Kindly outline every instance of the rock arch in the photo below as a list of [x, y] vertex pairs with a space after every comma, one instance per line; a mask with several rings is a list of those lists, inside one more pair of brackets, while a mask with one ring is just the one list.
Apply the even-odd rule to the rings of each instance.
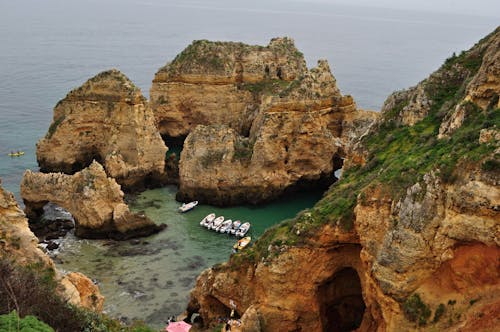
[[91, 165], [83, 170], [72, 175], [68, 175], [61, 173], [35, 173], [29, 170], [25, 172], [21, 184], [21, 195], [24, 201], [26, 214], [31, 220], [40, 216], [43, 211], [43, 206], [49, 202], [55, 203], [72, 214], [75, 221], [75, 232], [77, 236], [89, 238], [98, 238], [109, 237], [117, 239], [124, 239], [136, 236], [142, 236], [151, 234], [165, 228], [157, 225], [145, 216], [130, 212], [123, 200], [124, 193], [114, 179], [107, 177], [103, 167], [98, 163], [94, 161]]

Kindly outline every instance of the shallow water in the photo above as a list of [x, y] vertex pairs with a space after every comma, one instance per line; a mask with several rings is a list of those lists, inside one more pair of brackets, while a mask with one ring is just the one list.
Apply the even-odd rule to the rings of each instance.
[[234, 236], [213, 232], [199, 225], [201, 219], [212, 212], [235, 220], [250, 221], [252, 225], [249, 235], [254, 239], [261, 235], [267, 227], [292, 217], [298, 212], [313, 205], [321, 196], [322, 192], [299, 193], [263, 206], [244, 206], [228, 208], [221, 208], [204, 205], [198, 205], [195, 209], [183, 214], [176, 211], [180, 204], [175, 199], [176, 187], [169, 186], [161, 189], [148, 190], [140, 195], [131, 208], [136, 211], [143, 211], [157, 223], [165, 223], [169, 226], [162, 232], [144, 239], [121, 242], [100, 240], [79, 240], [70, 234], [64, 239], [58, 252], [56, 261], [59, 268], [66, 270], [78, 270], [98, 280], [101, 291], [106, 298], [105, 311], [112, 315], [134, 319], [143, 319], [154, 326], [161, 327], [168, 316], [180, 314], [186, 307], [189, 294], [199, 273], [211, 265], [225, 261], [229, 258], [232, 246], [237, 240]]

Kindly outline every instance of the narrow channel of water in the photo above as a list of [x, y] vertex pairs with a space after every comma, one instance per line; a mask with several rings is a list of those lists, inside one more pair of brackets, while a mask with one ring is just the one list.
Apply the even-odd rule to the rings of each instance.
[[82, 240], [68, 234], [57, 253], [56, 263], [60, 269], [71, 271], [79, 271], [98, 281], [101, 291], [106, 298], [105, 311], [112, 316], [130, 319], [141, 319], [156, 327], [162, 327], [169, 316], [181, 313], [187, 305], [190, 292], [199, 273], [206, 268], [229, 258], [232, 245], [237, 241], [233, 236], [212, 232], [200, 226], [198, 221], [211, 212], [236, 220], [249, 221], [253, 224], [250, 233], [253, 240], [259, 236], [269, 227], [286, 219], [294, 217], [301, 210], [311, 207], [321, 198], [322, 192], [318, 191], [298, 193], [262, 206], [243, 206], [227, 208], [221, 208], [205, 205], [199, 205], [193, 210], [184, 214], [177, 212], [179, 203], [175, 201], [176, 186], [144, 191], [130, 207], [135, 211], [143, 211], [156, 222], [168, 224], [167, 230], [146, 238], [121, 242], [102, 240]]

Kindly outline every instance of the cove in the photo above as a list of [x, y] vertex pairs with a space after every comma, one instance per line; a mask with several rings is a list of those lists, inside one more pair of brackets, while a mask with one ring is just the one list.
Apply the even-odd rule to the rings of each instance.
[[254, 206], [240, 206], [225, 208], [201, 205], [184, 214], [177, 212], [180, 203], [174, 200], [177, 189], [174, 185], [162, 188], [144, 191], [129, 205], [134, 212], [142, 211], [157, 223], [168, 223], [167, 229], [160, 233], [149, 237], [120, 242], [108, 240], [85, 240], [68, 233], [55, 254], [57, 267], [63, 270], [79, 271], [98, 281], [102, 294], [106, 297], [105, 312], [110, 315], [127, 321], [140, 319], [155, 327], [161, 328], [169, 316], [181, 314], [186, 307], [189, 299], [189, 293], [201, 271], [215, 264], [226, 261], [231, 253], [231, 247], [236, 241], [236, 237], [211, 231], [199, 226], [200, 219], [213, 212], [234, 220], [251, 221], [252, 227], [249, 234], [253, 242], [269, 227], [286, 219], [293, 218], [299, 211], [313, 206], [322, 197], [323, 191], [309, 191], [297, 192], [264, 205]]

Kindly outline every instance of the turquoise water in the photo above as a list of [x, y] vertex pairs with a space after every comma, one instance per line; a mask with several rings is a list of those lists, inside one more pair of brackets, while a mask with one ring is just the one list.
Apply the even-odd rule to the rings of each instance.
[[263, 206], [246, 206], [223, 208], [201, 205], [183, 215], [176, 210], [180, 205], [175, 199], [176, 187], [169, 186], [164, 188], [146, 191], [140, 195], [132, 206], [134, 211], [143, 211], [157, 223], [167, 223], [167, 229], [158, 234], [138, 240], [121, 242], [97, 240], [80, 240], [70, 235], [64, 240], [57, 254], [56, 262], [58, 267], [64, 270], [78, 270], [98, 280], [101, 291], [106, 298], [105, 311], [114, 316], [132, 319], [142, 319], [157, 327], [161, 327], [168, 316], [181, 314], [188, 303], [189, 292], [200, 272], [211, 265], [225, 261], [229, 258], [232, 246], [237, 240], [234, 236], [214, 232], [199, 225], [201, 219], [212, 212], [236, 220], [250, 221], [252, 225], [249, 235], [254, 239], [261, 235], [265, 229], [285, 219], [294, 217], [296, 213], [313, 205], [321, 196], [322, 192], [299, 193]]
[[[40, 0], [15, 1], [0, 1], [0, 175], [3, 187], [19, 196], [19, 184], [25, 169], [36, 170], [35, 143], [46, 134], [52, 118], [54, 105], [71, 90], [99, 72], [114, 67], [120, 69], [147, 95], [155, 72], [195, 39], [228, 40], [265, 45], [275, 36], [291, 36], [305, 56], [309, 66], [314, 66], [319, 58], [327, 58], [343, 94], [352, 94], [361, 108], [378, 110], [389, 93], [415, 84], [434, 70], [451, 54], [468, 48], [498, 25], [498, 18], [345, 6], [318, 2], [313, 3], [278, 0], [239, 1], [235, 0], [178, 1], [172, 0], [90, 0], [86, 1]], [[98, 280], [106, 298], [106, 311], [117, 316], [142, 318], [159, 325], [164, 317], [182, 312], [195, 277], [206, 267], [227, 259], [234, 239], [227, 236], [213, 233], [199, 226], [199, 220], [213, 210], [233, 219], [238, 218], [253, 222], [251, 236], [256, 237], [272, 224], [293, 216], [319, 199], [321, 193], [302, 193], [263, 207], [242, 207], [223, 209], [200, 206], [185, 215], [176, 213], [175, 188], [169, 187], [142, 193], [132, 208], [143, 211], [157, 222], [165, 222], [170, 226], [163, 233], [135, 242], [125, 242], [77, 240], [69, 234], [58, 253], [58, 267], [82, 272]], [[17, 159], [6, 155], [12, 150], [23, 150], [27, 154]]]

